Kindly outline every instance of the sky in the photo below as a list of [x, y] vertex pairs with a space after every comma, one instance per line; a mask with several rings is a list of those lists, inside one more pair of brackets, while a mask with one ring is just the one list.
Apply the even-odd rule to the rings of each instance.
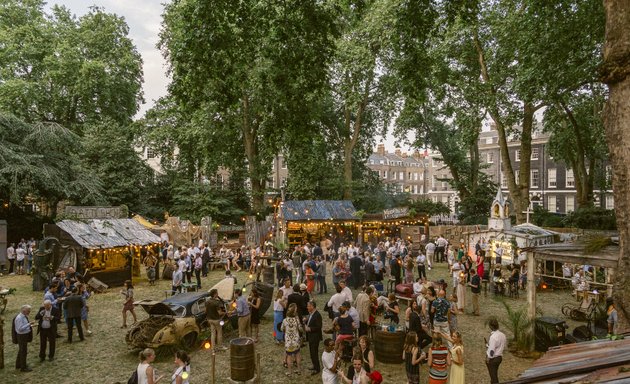
[[[161, 16], [163, 9], [162, 0], [48, 0], [48, 10], [55, 4], [65, 6], [75, 15], [79, 17], [89, 12], [89, 7], [95, 5], [104, 8], [105, 12], [116, 14], [123, 17], [129, 26], [129, 35], [143, 59], [143, 66], [144, 80], [143, 89], [145, 102], [141, 105], [136, 118], [142, 117], [146, 111], [152, 107], [159, 98], [166, 95], [169, 80], [166, 74], [166, 62], [161, 53], [156, 47], [161, 23]], [[376, 143], [385, 143], [387, 151], [393, 151], [397, 146], [394, 137], [390, 135], [386, 137], [376, 137]], [[406, 145], [401, 145], [404, 151], [409, 151]]]

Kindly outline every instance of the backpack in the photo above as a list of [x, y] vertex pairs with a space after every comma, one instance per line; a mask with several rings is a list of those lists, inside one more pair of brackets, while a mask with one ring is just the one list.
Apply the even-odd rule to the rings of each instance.
[[131, 375], [127, 382], [127, 384], [138, 384], [138, 377], [137, 368], [136, 368]]

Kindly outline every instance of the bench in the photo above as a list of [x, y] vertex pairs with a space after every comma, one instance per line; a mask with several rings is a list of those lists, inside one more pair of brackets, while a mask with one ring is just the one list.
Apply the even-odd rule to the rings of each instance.
[[216, 268], [222, 268], [224, 264], [219, 260], [214, 260], [207, 263], [208, 269], [209, 271], [213, 271]]

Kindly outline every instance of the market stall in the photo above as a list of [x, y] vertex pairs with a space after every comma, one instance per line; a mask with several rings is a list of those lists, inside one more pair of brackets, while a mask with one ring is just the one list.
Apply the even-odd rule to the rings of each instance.
[[63, 220], [54, 224], [44, 224], [44, 236], [49, 239], [56, 239], [61, 246], [52, 248], [54, 253], [61, 253], [52, 257], [53, 262], [50, 268], [52, 273], [60, 268], [66, 269], [71, 266], [81, 273], [85, 273], [89, 271], [89, 275], [109, 285], [121, 285], [133, 275], [139, 276], [141, 261], [150, 251], [157, 254], [160, 238], [133, 219], [109, 219]]
[[356, 215], [356, 210], [351, 201], [343, 200], [311, 200], [301, 201], [293, 200], [280, 203], [278, 215], [277, 237], [291, 246], [300, 245], [307, 241], [312, 243], [321, 241], [326, 238], [335, 239], [342, 241], [356, 241], [358, 234], [358, 219]]

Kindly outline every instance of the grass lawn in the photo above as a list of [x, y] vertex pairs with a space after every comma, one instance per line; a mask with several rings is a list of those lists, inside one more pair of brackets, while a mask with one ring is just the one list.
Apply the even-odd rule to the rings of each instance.
[[[30, 276], [0, 276], [0, 286], [17, 288], [16, 292], [9, 296], [8, 310], [4, 313], [5, 367], [0, 373], [0, 382], [5, 383], [125, 383], [138, 362], [137, 351], [129, 350], [124, 340], [126, 331], [119, 328], [122, 323], [122, 297], [119, 293], [120, 288], [112, 288], [106, 293], [93, 295], [88, 302], [90, 309], [90, 321], [93, 335], [81, 343], [76, 335], [72, 344], [65, 343], [65, 337], [57, 340], [56, 360], [40, 363], [38, 358], [39, 338], [35, 334], [33, 342], [29, 344], [28, 363], [34, 370], [28, 374], [14, 370], [17, 347], [11, 343], [11, 320], [18, 312], [21, 304], [31, 304], [34, 308], [30, 319], [34, 320], [35, 312], [43, 300], [43, 292], [32, 292]], [[487, 383], [489, 379], [485, 365], [485, 351], [483, 336], [488, 337], [489, 331], [484, 321], [493, 314], [500, 319], [507, 317], [502, 304], [489, 293], [487, 297], [481, 296], [481, 316], [459, 315], [458, 326], [463, 336], [465, 351], [466, 383]], [[283, 347], [274, 344], [272, 334], [273, 316], [271, 307], [261, 321], [261, 340], [256, 346], [256, 351], [261, 353], [262, 383], [293, 383], [301, 381], [311, 383], [322, 382], [319, 376], [311, 377], [306, 369], [310, 364], [308, 348], [302, 350], [302, 364], [303, 374], [300, 381], [294, 375], [291, 379], [286, 378], [282, 365]], [[539, 294], [538, 302], [545, 316], [562, 317], [560, 308], [563, 303], [575, 301], [566, 290]], [[211, 383], [210, 351], [198, 350], [192, 353], [191, 383]], [[135, 280], [135, 298], [161, 300], [165, 298], [164, 291], [170, 288], [170, 281], [159, 280], [155, 286], [149, 286], [144, 276]], [[506, 351], [499, 373], [501, 381], [513, 378], [532, 365], [532, 360], [519, 358]], [[384, 383], [407, 383], [403, 364], [398, 365], [384, 364], [377, 361], [376, 368], [384, 375]], [[216, 383], [226, 383], [230, 375], [229, 351], [216, 353]], [[154, 365], [160, 373], [167, 374], [161, 383], [169, 383], [174, 367], [173, 356], [159, 356]], [[222, 278], [224, 271], [213, 271], [202, 281], [203, 289], [208, 289]], [[439, 265], [429, 272], [429, 279], [444, 279], [449, 281], [445, 265]], [[526, 298], [523, 292], [519, 299], [505, 299], [515, 308], [526, 307]], [[329, 294], [315, 297], [320, 312], [331, 293], [329, 288]], [[425, 383], [427, 379], [427, 367], [422, 366], [421, 382]], [[226, 342], [238, 335], [231, 331], [223, 334]], [[246, 281], [247, 275], [241, 271], [238, 275], [239, 285]], [[137, 308], [138, 320], [148, 317], [141, 308]], [[60, 333], [65, 336], [66, 328], [64, 323], [60, 327]], [[326, 329], [330, 321], [324, 313]], [[509, 339], [512, 335], [502, 326]], [[470, 292], [468, 292], [467, 303], [471, 302]]]

